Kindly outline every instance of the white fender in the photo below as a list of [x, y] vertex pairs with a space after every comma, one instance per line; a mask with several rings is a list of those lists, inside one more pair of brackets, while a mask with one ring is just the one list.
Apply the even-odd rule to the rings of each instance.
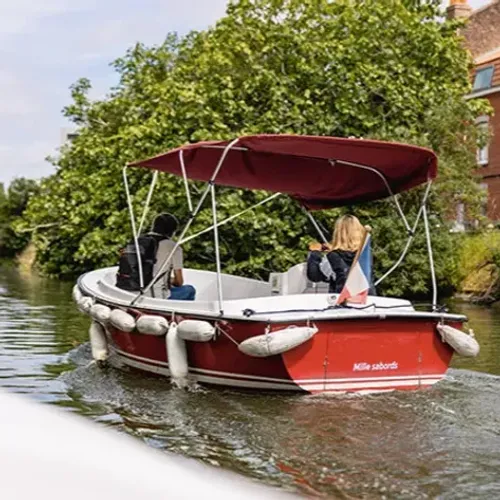
[[290, 350], [302, 344], [312, 338], [319, 330], [315, 327], [302, 327], [290, 326], [290, 327], [250, 338], [242, 342], [238, 347], [240, 351], [250, 356], [259, 357], [264, 357], [276, 355]]
[[107, 340], [104, 328], [101, 324], [95, 321], [92, 321], [89, 331], [89, 335], [91, 347], [92, 355], [93, 359], [97, 361], [105, 361], [108, 357], [108, 349]]
[[118, 329], [124, 332], [132, 332], [135, 327], [135, 321], [133, 316], [124, 311], [120, 309], [116, 309], [111, 312], [109, 320], [112, 325]]
[[188, 383], [187, 379], [188, 371], [187, 353], [185, 341], [179, 337], [176, 323], [172, 322], [166, 335], [167, 357], [172, 383], [181, 388], [186, 387]]
[[109, 321], [111, 310], [109, 307], [101, 304], [94, 304], [90, 310], [90, 316], [96, 321], [104, 325]]
[[179, 323], [177, 331], [180, 338], [184, 340], [194, 341], [199, 342], [205, 342], [213, 339], [215, 332], [215, 327], [207, 321], [195, 320], [184, 320]]
[[137, 320], [136, 325], [137, 330], [141, 333], [150, 335], [161, 336], [167, 333], [168, 327], [168, 322], [165, 318], [161, 316], [147, 315], [143, 315]]
[[74, 286], [72, 290], [72, 297], [75, 303], [79, 304], [78, 303], [83, 296], [78, 286], [79, 285], [74, 285]]
[[78, 309], [83, 313], [84, 313], [88, 314], [93, 304], [93, 299], [90, 297], [86, 296], [82, 296], [79, 300], [77, 304]]
[[475, 357], [479, 354], [480, 348], [479, 344], [474, 337], [473, 334], [469, 334], [445, 324], [438, 324], [437, 328], [441, 336], [442, 341], [448, 344], [460, 355], [467, 357]]

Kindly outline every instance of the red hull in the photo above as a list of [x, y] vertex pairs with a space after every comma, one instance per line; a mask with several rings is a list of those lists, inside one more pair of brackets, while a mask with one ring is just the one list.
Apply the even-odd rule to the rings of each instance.
[[[320, 331], [309, 341], [283, 354], [264, 358], [254, 358], [241, 353], [235, 343], [263, 333], [266, 327], [265, 323], [241, 321], [230, 321], [224, 328], [233, 340], [221, 334], [211, 342], [186, 342], [190, 375], [199, 382], [238, 387], [287, 390], [304, 390], [312, 393], [321, 392], [349, 392], [354, 391], [373, 392], [397, 389], [414, 389], [434, 384], [444, 376], [451, 360], [453, 350], [441, 341], [436, 331], [436, 321], [431, 319], [418, 319], [390, 318], [382, 320], [366, 320], [358, 319], [315, 322]], [[168, 366], [165, 337], [157, 337], [136, 333], [125, 333], [109, 327], [110, 342], [114, 353], [124, 364], [150, 372], [168, 375]], [[274, 324], [272, 330], [284, 328], [288, 324]], [[462, 326], [455, 322], [454, 327]]]

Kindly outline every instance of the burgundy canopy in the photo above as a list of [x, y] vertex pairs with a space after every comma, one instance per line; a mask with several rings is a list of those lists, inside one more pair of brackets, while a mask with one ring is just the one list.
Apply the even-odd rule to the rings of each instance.
[[[254, 189], [286, 193], [310, 209], [322, 209], [380, 199], [390, 196], [384, 178], [394, 194], [407, 190], [435, 177], [437, 173], [437, 157], [431, 150], [408, 145], [369, 140], [287, 135], [257, 135], [241, 137], [229, 152], [215, 180], [216, 184], [239, 188]], [[181, 176], [182, 172], [178, 152], [182, 151], [188, 179], [210, 181], [226, 145], [231, 141], [212, 141], [186, 145], [155, 157], [129, 164], [171, 173]], [[344, 162], [358, 164], [357, 168]]]

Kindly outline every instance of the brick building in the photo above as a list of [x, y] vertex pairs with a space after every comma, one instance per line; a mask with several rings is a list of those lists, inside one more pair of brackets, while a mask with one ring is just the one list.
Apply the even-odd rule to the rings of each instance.
[[478, 127], [489, 128], [493, 135], [488, 144], [483, 148], [479, 150], [477, 156], [480, 167], [479, 173], [483, 184], [488, 193], [487, 216], [494, 220], [500, 220], [500, 0], [494, 0], [478, 10], [472, 10], [466, 0], [451, 0], [447, 12], [449, 18], [465, 17], [469, 19], [463, 33], [474, 61], [473, 84], [473, 91], [466, 97], [471, 99], [480, 97], [488, 99], [494, 110], [494, 115], [479, 117], [477, 121]]

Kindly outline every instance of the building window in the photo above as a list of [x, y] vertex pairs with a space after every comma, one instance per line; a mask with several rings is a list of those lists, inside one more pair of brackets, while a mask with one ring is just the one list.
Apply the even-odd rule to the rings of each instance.
[[491, 87], [494, 69], [493, 65], [488, 67], [482, 68], [476, 71], [474, 81], [473, 87], [473, 91], [476, 91], [489, 88]]
[[478, 165], [484, 166], [488, 165], [489, 161], [489, 140], [488, 142], [489, 129], [488, 116], [481, 116], [476, 120], [476, 124], [478, 128], [480, 145], [477, 150], [477, 161]]

